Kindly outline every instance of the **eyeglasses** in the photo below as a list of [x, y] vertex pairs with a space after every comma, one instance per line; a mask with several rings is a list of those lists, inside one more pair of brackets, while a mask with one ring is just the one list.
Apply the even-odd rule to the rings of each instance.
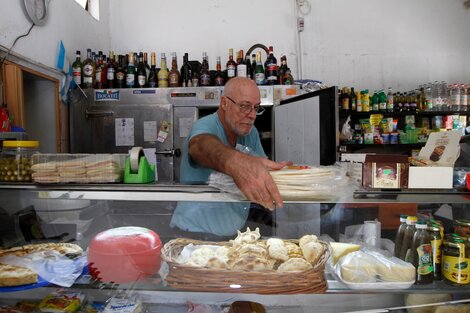
[[264, 108], [260, 106], [256, 106], [249, 104], [241, 104], [236, 102], [231, 98], [227, 96], [224, 96], [228, 99], [239, 106], [240, 112], [244, 114], [248, 114], [252, 112], [254, 110], [256, 115], [258, 116], [263, 114], [265, 112], [265, 108]]

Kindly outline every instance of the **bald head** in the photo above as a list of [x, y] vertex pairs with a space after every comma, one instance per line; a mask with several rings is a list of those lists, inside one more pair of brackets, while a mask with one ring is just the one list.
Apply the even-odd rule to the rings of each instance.
[[228, 81], [225, 85], [224, 90], [224, 94], [230, 97], [234, 97], [238, 95], [247, 96], [252, 96], [257, 95], [259, 98], [259, 90], [257, 86], [253, 80], [243, 77], [234, 77]]

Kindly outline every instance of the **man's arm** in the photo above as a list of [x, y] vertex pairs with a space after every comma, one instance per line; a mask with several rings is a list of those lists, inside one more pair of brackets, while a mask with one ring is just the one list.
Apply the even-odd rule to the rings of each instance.
[[264, 158], [247, 155], [227, 146], [223, 143], [215, 136], [208, 134], [201, 134], [192, 138], [189, 143], [189, 154], [193, 161], [201, 165], [226, 174], [232, 177], [235, 183], [248, 199], [262, 205], [267, 208], [272, 209], [283, 206], [283, 202], [277, 187], [268, 171], [282, 169], [287, 163], [285, 162], [277, 163]]

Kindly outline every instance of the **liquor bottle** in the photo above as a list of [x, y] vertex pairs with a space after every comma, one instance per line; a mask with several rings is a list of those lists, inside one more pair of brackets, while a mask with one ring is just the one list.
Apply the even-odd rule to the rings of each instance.
[[165, 53], [161, 53], [161, 62], [160, 69], [157, 75], [158, 79], [158, 87], [163, 88], [164, 88], [168, 87], [169, 83], [169, 72], [167, 66], [166, 56]]
[[91, 49], [87, 49], [87, 58], [84, 60], [83, 65], [83, 71], [82, 88], [84, 89], [89, 88], [93, 88], [95, 79], [95, 64], [92, 57], [92, 53]]
[[209, 67], [208, 57], [206, 52], [203, 52], [203, 59], [200, 73], [199, 78], [199, 85], [202, 86], [211, 86], [211, 78], [210, 74]]
[[349, 95], [349, 101], [350, 111], [356, 111], [357, 102], [356, 95], [354, 89], [354, 87], [351, 87], [351, 91]]
[[147, 86], [147, 76], [143, 58], [143, 54], [144, 53], [140, 52], [138, 57], [137, 76], [137, 84], [138, 88], [143, 88]]
[[408, 262], [410, 257], [410, 250], [412, 243], [413, 238], [416, 228], [417, 217], [415, 216], [408, 216], [406, 221], [406, 225], [407, 225], [404, 232], [402, 244], [400, 248], [400, 251], [399, 258], [403, 260]]
[[261, 52], [257, 52], [256, 59], [255, 77], [255, 81], [257, 85], [264, 85], [265, 83], [265, 72], [262, 64], [261, 57]]
[[72, 65], [73, 75], [73, 79], [76, 85], [81, 86], [82, 84], [82, 70], [81, 53], [78, 49], [76, 52], [76, 59]]
[[172, 87], [179, 87], [180, 85], [180, 73], [177, 66], [177, 59], [176, 52], [173, 52], [172, 55], [172, 65], [171, 70], [169, 74], [169, 86]]
[[266, 84], [269, 85], [274, 85], [279, 83], [278, 80], [278, 69], [277, 60], [274, 56], [273, 51], [273, 47], [269, 45], [269, 54], [266, 60], [265, 65], [265, 69], [266, 73], [265, 74], [266, 80]]
[[190, 64], [189, 63], [188, 58], [188, 53], [185, 53], [183, 57], [183, 64], [181, 68], [181, 83], [183, 87], [191, 87], [192, 85], [191, 79], [192, 75], [192, 69]]
[[103, 56], [102, 51], [99, 51], [98, 54], [97, 62], [95, 68], [95, 82], [94, 87], [95, 89], [99, 89], [103, 88], [102, 76], [102, 72], [103, 66], [102, 68], [103, 60]]
[[237, 77], [247, 77], [247, 66], [245, 62], [244, 55], [244, 51], [242, 50], [240, 50], [238, 56], [236, 72], [237, 72]]
[[156, 88], [157, 86], [156, 67], [156, 56], [155, 52], [151, 52], [151, 65], [149, 73], [148, 82], [148, 87], [152, 88]]
[[107, 88], [107, 59], [106, 55], [103, 54], [102, 57], [102, 62], [100, 66], [101, 66], [101, 78], [102, 88]]
[[278, 73], [279, 77], [279, 81], [281, 85], [284, 85], [283, 76], [285, 73], [287, 69], [287, 65], [286, 56], [284, 55], [282, 55], [280, 59], [281, 63], [279, 67]]
[[126, 87], [129, 88], [134, 88], [135, 84], [136, 76], [136, 71], [134, 63], [134, 53], [132, 52], [130, 52], [128, 57], [128, 61], [126, 73]]
[[249, 55], [246, 55], [245, 59], [245, 63], [247, 67], [247, 77], [251, 79], [253, 79], [254, 69], [255, 68], [252, 68], [250, 60]]
[[227, 81], [236, 76], [236, 63], [233, 59], [233, 50], [231, 47], [229, 50], [229, 60], [228, 60], [226, 65], [227, 73]]
[[107, 88], [115, 88], [116, 82], [115, 71], [116, 73], [116, 67], [114, 61], [114, 55], [113, 51], [109, 51], [109, 56], [106, 68], [106, 72]]
[[349, 97], [350, 91], [348, 87], [343, 87], [339, 98], [341, 106], [342, 111], [347, 112], [350, 110], [350, 105], [349, 101], [350, 99]]
[[195, 69], [192, 70], [191, 85], [193, 87], [198, 87], [199, 85], [199, 74], [197, 70]]
[[282, 79], [280, 75], [280, 80], [282, 80], [282, 83], [280, 84], [287, 85], [291, 85], [294, 83], [294, 79], [292, 75], [291, 76], [291, 71], [287, 64], [287, 60], [285, 55], [284, 57], [283, 55], [285, 63], [285, 67], [284, 69], [285, 71], [282, 77]]
[[125, 56], [121, 55], [119, 55], [118, 58], [118, 67], [117, 67], [115, 72], [116, 82], [115, 87], [118, 88], [125, 88], [126, 86], [126, 74], [125, 70], [124, 63]]
[[216, 67], [216, 72], [214, 81], [214, 85], [217, 86], [224, 86], [224, 82], [225, 83], [223, 74], [221, 70], [221, 57], [219, 56], [217, 56]]
[[144, 52], [144, 64], [146, 71], [146, 79], [148, 83], [148, 79], [150, 72], [150, 67], [148, 63], [148, 53], [146, 52]]
[[139, 88], [138, 79], [137, 71], [138, 69], [138, 65], [139, 61], [138, 63], [139, 58], [138, 57], [138, 53], [136, 52], [134, 52], [134, 61], [135, 71], [136, 71], [135, 73], [134, 88]]
[[256, 54], [252, 54], [251, 57], [251, 65], [253, 73], [253, 75], [252, 73], [253, 79], [255, 79], [255, 75], [256, 63]]

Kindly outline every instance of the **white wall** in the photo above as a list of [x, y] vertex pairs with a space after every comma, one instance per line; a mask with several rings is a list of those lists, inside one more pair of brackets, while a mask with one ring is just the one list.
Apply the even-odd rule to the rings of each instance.
[[137, 0], [132, 1], [120, 0], [111, 0], [109, 10], [109, 15], [111, 39], [111, 49], [122, 54], [132, 51], [157, 51], [157, 64], [160, 58], [160, 53], [165, 52], [168, 57], [171, 52], [177, 52], [178, 64], [182, 65], [182, 57], [185, 52], [189, 53], [190, 60], [202, 60], [202, 52], [207, 50], [211, 68], [215, 68], [216, 56], [220, 55], [224, 68], [228, 57], [228, 49], [232, 48], [236, 51], [242, 49], [246, 52], [253, 44], [260, 43], [266, 46], [273, 45], [278, 59], [281, 54], [291, 55], [295, 53], [295, 8], [293, 0], [238, 0], [234, 1], [222, 0], [200, 0], [196, 1], [182, 0]]
[[408, 90], [428, 81], [466, 82], [470, 84], [470, 10], [464, 9], [463, 0], [364, 0], [357, 1], [342, 0], [309, 0], [312, 5], [312, 13], [306, 17], [306, 29], [302, 36], [305, 49], [303, 51], [304, 76], [320, 79], [330, 84], [347, 85], [373, 89], [391, 86], [396, 90]]
[[[44, 26], [35, 26], [31, 31], [29, 36], [19, 39], [12, 51], [49, 67], [55, 68], [58, 45], [59, 40], [63, 41], [68, 53], [69, 59], [73, 61], [75, 57], [75, 50], [82, 50], [82, 54], [85, 52], [87, 47], [106, 50], [110, 44], [108, 23], [108, 14], [102, 14], [100, 21], [96, 21], [92, 16], [85, 11], [74, 0], [51, 0], [48, 7], [48, 20]], [[26, 33], [31, 24], [23, 12], [22, 4], [23, 0], [0, 0], [0, 45], [9, 49], [16, 37]], [[107, 2], [102, 0], [103, 11], [107, 11]]]
[[[286, 53], [295, 78], [299, 78], [297, 67], [297, 54], [301, 51], [302, 73], [304, 78], [319, 79], [330, 85], [352, 85], [358, 88], [376, 89], [390, 86], [397, 90], [408, 90], [428, 81], [470, 82], [470, 10], [464, 9], [463, 0], [306, 0], [311, 4], [312, 10], [305, 18], [305, 30], [300, 34], [300, 51], [297, 41], [295, 0], [197, 0], [101, 0], [100, 11], [100, 22], [96, 21], [72, 0], [51, 0], [49, 21], [45, 26], [34, 28], [30, 36], [20, 39], [14, 51], [54, 68], [58, 40], [62, 38], [72, 61], [77, 48], [83, 55], [88, 47], [94, 50], [114, 50], [120, 53], [131, 51], [153, 51], [170, 53], [176, 50], [180, 66], [183, 52], [188, 52], [191, 59], [200, 59], [203, 51], [208, 51], [211, 68], [215, 63], [215, 56], [221, 55], [223, 64], [227, 60], [229, 48], [246, 50], [255, 43], [274, 46], [276, 57]], [[21, 0], [0, 0], [0, 45], [9, 47], [16, 36], [27, 31], [29, 23], [24, 16], [20, 4]]]

